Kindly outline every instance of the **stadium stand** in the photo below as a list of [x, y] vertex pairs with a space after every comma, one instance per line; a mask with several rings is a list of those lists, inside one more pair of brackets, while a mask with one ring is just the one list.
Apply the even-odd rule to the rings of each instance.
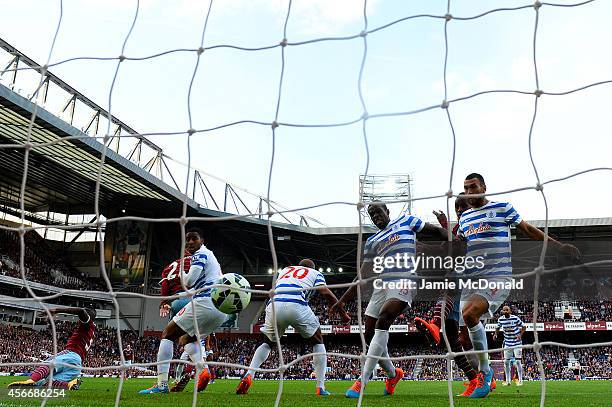
[[[59, 254], [48, 245], [44, 238], [34, 231], [29, 231], [24, 235], [25, 247], [25, 277], [30, 281], [67, 289], [90, 290], [106, 290], [99, 279], [91, 279], [82, 274], [70, 269]], [[20, 247], [18, 233], [0, 230], [0, 275], [21, 278], [19, 267]]]
[[[568, 360], [573, 359], [580, 361], [582, 378], [612, 378], [612, 347], [570, 349], [559, 347], [544, 347], [542, 351], [546, 378], [551, 380], [574, 379], [574, 374], [568, 367]], [[51, 331], [46, 327], [36, 329], [2, 321], [0, 325], [0, 337], [7, 339], [0, 342], [0, 362], [23, 362], [44, 360], [53, 350]], [[219, 339], [215, 350], [216, 362], [247, 364], [260, 342], [260, 338], [255, 335], [243, 335], [229, 334]], [[118, 365], [120, 360], [116, 329], [101, 327], [97, 331], [97, 338], [90, 350], [85, 366], [90, 368]], [[427, 380], [446, 380], [445, 359], [418, 358], [402, 361], [398, 364], [406, 373], [406, 379]], [[139, 336], [133, 331], [121, 330], [123, 345], [130, 344], [134, 350], [134, 363], [149, 363], [155, 361], [159, 340], [157, 336]], [[391, 356], [428, 355], [441, 352], [430, 349], [415, 336], [397, 335], [389, 349]], [[355, 379], [360, 373], [358, 359], [328, 357], [330, 370], [327, 376], [331, 379], [344, 380]], [[342, 336], [330, 335], [326, 337], [328, 352], [358, 355], [362, 349], [357, 335]], [[308, 347], [294, 338], [288, 337], [283, 340], [284, 360], [292, 360], [309, 352]], [[308, 358], [288, 368], [286, 379], [309, 379], [313, 371]], [[540, 380], [534, 352], [526, 349], [523, 356], [526, 378], [530, 380]], [[73, 325], [68, 322], [57, 322], [56, 327], [59, 340], [58, 347], [62, 347]], [[239, 369], [218, 366], [216, 370], [218, 377], [239, 377], [243, 372]], [[155, 374], [148, 369], [139, 367], [128, 370], [129, 376], [147, 376]], [[262, 368], [272, 368], [278, 364], [278, 356], [275, 349]], [[84, 373], [97, 376], [118, 376], [119, 369]], [[19, 368], [2, 366], [0, 372], [16, 374], [20, 372]], [[276, 374], [264, 373], [259, 376], [265, 379], [276, 379]], [[455, 371], [454, 379], [461, 380], [461, 376]], [[180, 353], [177, 347], [174, 357], [178, 358]], [[494, 354], [494, 359], [502, 357], [498, 354]]]

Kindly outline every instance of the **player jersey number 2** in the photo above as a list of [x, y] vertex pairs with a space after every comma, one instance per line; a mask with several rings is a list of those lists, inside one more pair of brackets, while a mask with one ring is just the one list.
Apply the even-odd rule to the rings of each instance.
[[171, 266], [171, 270], [168, 273], [166, 277], [167, 280], [171, 280], [178, 276], [177, 275], [176, 272], [179, 265], [180, 264], [176, 261], [175, 261], [169, 266]]
[[309, 271], [307, 268], [304, 268], [288, 267], [288, 269], [280, 278], [280, 279], [289, 278], [303, 279], [304, 278], [308, 275]]

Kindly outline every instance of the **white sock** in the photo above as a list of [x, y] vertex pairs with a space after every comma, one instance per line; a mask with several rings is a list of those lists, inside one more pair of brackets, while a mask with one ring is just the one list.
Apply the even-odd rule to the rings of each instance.
[[270, 346], [266, 343], [262, 343], [257, 349], [249, 366], [249, 370], [246, 372], [254, 378], [255, 373], [255, 369], [259, 368], [266, 360], [269, 355], [271, 350]]
[[[476, 326], [468, 328], [470, 338], [474, 348], [474, 350], [488, 350], [488, 346], [486, 334], [484, 327], [480, 322]], [[476, 354], [479, 360], [479, 370], [486, 374], [490, 370], [488, 352]]]
[[375, 367], [379, 360], [379, 358], [383, 353], [387, 347], [389, 335], [389, 332], [385, 330], [376, 329], [373, 337], [370, 343], [367, 355], [368, 356], [364, 365], [364, 373], [362, 379], [364, 387], [369, 380], [373, 373]]
[[[175, 378], [176, 380], [180, 380], [185, 365], [181, 363], [176, 364], [175, 373]], [[189, 354], [185, 351], [183, 351], [180, 357], [180, 360], [185, 360], [185, 361], [189, 360]]]
[[[195, 363], [204, 363], [204, 360], [202, 359], [201, 344], [196, 341], [197, 342], [192, 342], [185, 345], [184, 347], [184, 351], [188, 353], [191, 360]], [[206, 368], [208, 367], [205, 363], [202, 368]]]
[[[316, 377], [317, 387], [325, 389], [325, 373], [327, 365], [327, 360], [326, 353], [322, 355], [317, 355], [313, 356], [313, 365]], [[324, 344], [317, 344], [313, 346], [313, 353], [325, 353], [326, 349]]]
[[[384, 369], [387, 374], [388, 377], [391, 378], [395, 377], [395, 368], [392, 361], [390, 360], [386, 360], [380, 359], [378, 362], [380, 366]], [[381, 356], [382, 357], [389, 357], [388, 349], [387, 346]]]
[[506, 383], [510, 383], [511, 381], [511, 369], [512, 361], [508, 359], [507, 358], [504, 362], [505, 381]]
[[[173, 342], [167, 339], [161, 339], [158, 352], [157, 359], [158, 362], [165, 361], [172, 359], [173, 355]], [[162, 388], [167, 386], [168, 378], [168, 374], [170, 367], [170, 362], [165, 362], [163, 363], [158, 363], [157, 367], [158, 375], [158, 387]]]
[[523, 381], [523, 369], [522, 365], [521, 360], [516, 360], [515, 363], [516, 363], [518, 379], [519, 379], [519, 383]]

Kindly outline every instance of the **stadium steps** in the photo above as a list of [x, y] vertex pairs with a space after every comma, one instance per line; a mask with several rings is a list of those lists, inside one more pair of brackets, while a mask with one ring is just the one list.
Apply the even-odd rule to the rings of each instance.
[[416, 361], [415, 366], [413, 372], [413, 378], [417, 379], [420, 375], [422, 370], [424, 359], [422, 358], [418, 358]]

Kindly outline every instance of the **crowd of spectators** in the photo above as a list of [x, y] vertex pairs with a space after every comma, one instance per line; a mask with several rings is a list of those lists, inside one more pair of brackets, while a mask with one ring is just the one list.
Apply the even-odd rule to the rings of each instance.
[[[61, 256], [48, 245], [44, 238], [34, 231], [29, 231], [24, 234], [25, 250], [25, 276], [30, 281], [68, 289], [108, 291], [99, 279], [89, 278], [82, 273], [70, 269]], [[0, 229], [0, 275], [4, 275], [17, 278], [22, 278], [19, 268], [20, 244], [18, 233]]]
[[[612, 321], [612, 301], [602, 300], [597, 301], [578, 301], [578, 307], [581, 315], [578, 321]], [[395, 324], [401, 325], [411, 322], [417, 316], [428, 320], [432, 318], [435, 302], [431, 301], [415, 301], [409, 309], [408, 309], [396, 319]], [[338, 315], [331, 317], [328, 312], [329, 307], [325, 300], [319, 295], [313, 295], [310, 299], [309, 304], [317, 316], [319, 316], [321, 324], [326, 325], [342, 325]], [[513, 313], [517, 315], [525, 322], [531, 322], [533, 319], [533, 301], [525, 301], [523, 302], [508, 302], [504, 305], [510, 305]], [[546, 302], [540, 301], [538, 309], [538, 321], [565, 321], [563, 317], [555, 313], [555, 304], [552, 302]], [[347, 305], [346, 309], [351, 317], [350, 325], [357, 325], [357, 301], [353, 301]], [[363, 297], [362, 306], [362, 316], [365, 311], [370, 295], [366, 293]], [[266, 315], [263, 312], [259, 317], [257, 323], [262, 324]], [[342, 295], [343, 290], [333, 289], [334, 292], [338, 298]]]
[[[53, 352], [53, 342], [50, 328], [36, 330], [19, 325], [0, 323], [0, 372], [21, 373], [27, 372], [32, 366], [7, 366], [2, 364], [15, 362], [28, 363], [46, 360]], [[568, 360], [575, 359], [580, 362], [582, 376], [589, 377], [612, 378], [612, 347], [602, 347], [571, 349], [560, 347], [544, 347], [541, 351], [546, 379], [571, 379], [576, 375], [568, 367]], [[413, 356], [414, 358], [393, 362], [403, 369], [408, 379], [431, 380], [445, 380], [447, 376], [447, 359], [433, 359], [425, 356], [442, 353], [420, 344], [394, 340], [389, 347], [390, 356], [395, 357]], [[85, 370], [84, 373], [99, 376], [119, 376], [120, 356], [116, 330], [108, 327], [99, 327], [84, 364], [85, 368], [111, 367], [103, 370]], [[328, 379], [354, 380], [360, 373], [359, 355], [362, 349], [358, 338], [327, 336], [326, 341], [327, 352], [354, 356], [352, 357], [328, 355]], [[233, 336], [217, 339], [214, 351], [216, 362], [248, 365], [261, 339], [255, 336]], [[301, 341], [283, 340], [283, 359], [285, 363], [292, 362], [285, 375], [289, 379], [309, 378], [312, 374], [312, 358], [305, 358], [293, 363], [302, 356], [312, 352], [312, 348]], [[121, 334], [123, 347], [130, 345], [133, 350], [135, 363], [152, 363], [156, 361], [159, 338], [155, 336], [138, 337], [134, 331], [124, 330]], [[534, 351], [525, 348], [523, 355], [525, 379], [539, 380], [539, 372]], [[56, 322], [58, 352], [63, 349], [74, 327], [74, 322]], [[239, 377], [245, 372], [240, 367], [216, 366], [217, 377]], [[128, 376], [155, 375], [155, 366], [129, 368]], [[262, 369], [276, 369], [279, 364], [278, 352], [274, 348]], [[257, 373], [259, 378], [272, 379], [279, 377], [276, 372]], [[461, 379], [461, 373], [454, 369], [454, 379]], [[174, 357], [178, 359], [180, 350], [177, 346]], [[493, 354], [492, 359], [501, 359], [501, 354]]]

